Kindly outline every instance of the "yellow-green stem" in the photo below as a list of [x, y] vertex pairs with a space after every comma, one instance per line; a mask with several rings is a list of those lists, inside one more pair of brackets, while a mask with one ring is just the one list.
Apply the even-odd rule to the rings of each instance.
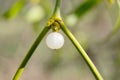
[[13, 78], [12, 80], [19, 80], [20, 77], [23, 72], [26, 65], [29, 60], [33, 54], [35, 50], [41, 41], [48, 31], [49, 31], [50, 27], [45, 27], [39, 35], [31, 47], [27, 53], [27, 54], [23, 60], [21, 64], [16, 72], [16, 73]]
[[55, 17], [60, 18], [60, 8], [61, 0], [56, 0], [56, 4], [54, 10], [52, 17], [54, 17], [57, 18]]
[[80, 54], [80, 56], [81, 54], [83, 58], [88, 65], [90, 69], [94, 75], [97, 80], [103, 80], [102, 76], [101, 75], [91, 60], [85, 51], [76, 39], [73, 35], [65, 25], [62, 21], [58, 21], [58, 22], [60, 25], [62, 30], [67, 36], [71, 41], [76, 48]]
[[60, 6], [61, 0], [56, 0], [56, 3], [53, 15], [52, 16], [53, 19], [50, 19], [47, 24], [47, 25], [42, 31], [37, 38], [27, 53], [21, 64], [15, 74], [12, 80], [19, 80], [19, 79], [23, 72], [25, 67], [27, 64], [29, 60], [33, 54], [35, 50], [43, 38], [50, 29], [52, 27], [50, 27], [54, 22], [54, 18], [60, 18]]
[[[16, 73], [14, 77], [13, 76], [13, 80], [19, 80], [20, 77], [23, 72], [25, 67], [27, 63], [31, 57], [33, 53], [43, 38], [49, 30], [51, 25], [55, 22], [53, 21], [57, 21], [61, 27], [61, 28], [63, 31], [68, 37], [79, 52], [82, 56], [83, 58], [86, 62], [94, 75], [97, 80], [103, 80], [102, 76], [100, 74], [95, 66], [87, 54], [75, 38], [69, 30], [64, 24], [61, 20], [60, 13], [60, 6], [61, 0], [56, 0], [56, 4], [52, 18], [48, 23], [50, 23], [46, 26], [48, 27], [45, 27], [38, 37], [33, 44], [29, 50], [27, 54], [23, 60]], [[60, 22], [59, 20], [60, 18]]]

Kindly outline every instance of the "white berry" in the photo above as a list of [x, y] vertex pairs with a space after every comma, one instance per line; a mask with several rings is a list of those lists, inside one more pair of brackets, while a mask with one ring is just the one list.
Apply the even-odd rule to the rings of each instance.
[[57, 49], [61, 48], [64, 44], [64, 38], [60, 33], [56, 32], [53, 32], [49, 34], [46, 39], [46, 43], [49, 48], [53, 49]]

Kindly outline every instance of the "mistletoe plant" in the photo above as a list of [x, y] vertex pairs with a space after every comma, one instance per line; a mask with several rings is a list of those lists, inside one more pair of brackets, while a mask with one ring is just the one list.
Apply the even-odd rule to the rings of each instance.
[[48, 21], [46, 25], [39, 35], [36, 39], [32, 46], [31, 47], [28, 51], [25, 57], [21, 63], [14, 76], [12, 80], [19, 80], [19, 79], [23, 72], [29, 60], [33, 54], [35, 50], [41, 41], [50, 29], [54, 30], [53, 31], [47, 38], [47, 44], [50, 48], [55, 49], [61, 48], [64, 43], [64, 39], [62, 35], [59, 32], [58, 34], [59, 30], [60, 29], [61, 29], [71, 41], [72, 43], [78, 51], [79, 53], [83, 58], [89, 67], [94, 76], [95, 76], [96, 80], [103, 80], [102, 76], [101, 75], [91, 60], [85, 51], [76, 39], [71, 32], [66, 26], [63, 21], [60, 15], [60, 8], [61, 0], [56, 0], [56, 3], [55, 8], [53, 14], [49, 20]]

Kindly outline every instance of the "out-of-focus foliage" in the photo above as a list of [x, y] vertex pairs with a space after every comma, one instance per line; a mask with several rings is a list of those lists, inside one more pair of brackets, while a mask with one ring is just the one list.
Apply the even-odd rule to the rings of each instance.
[[[106, 38], [105, 38], [104, 42], [108, 41], [109, 40], [116, 34], [117, 34], [118, 30], [119, 32], [120, 24], [120, 1], [118, 0], [114, 1], [116, 0], [109, 0], [107, 7], [109, 12], [110, 12], [111, 17], [113, 20], [112, 19], [113, 23], [112, 21], [113, 28]], [[115, 15], [114, 13], [113, 15], [113, 11], [116, 11]], [[107, 2], [106, 3], [107, 5]]]
[[69, 26], [74, 26], [79, 19], [80, 18], [84, 15], [86, 14], [84, 13], [86, 13], [94, 7], [99, 4], [101, 4], [99, 3], [103, 1], [101, 0], [89, 0], [84, 2], [75, 9], [73, 11], [67, 18], [66, 21]]
[[6, 18], [12, 18], [17, 16], [17, 15], [21, 10], [25, 4], [25, 0], [20, 0], [16, 2], [15, 2], [8, 11], [5, 12], [3, 16]]
[[[119, 73], [120, 75], [120, 43], [119, 16], [119, 2], [117, 3], [118, 0], [67, 0], [62, 0], [61, 17], [62, 15], [63, 19], [72, 32], [80, 43], [85, 49], [92, 60], [98, 68], [99, 70], [102, 74], [105, 80], [119, 80], [120, 78]], [[0, 22], [0, 75], [0, 79], [3, 80], [10, 80], [18, 67], [18, 66], [29, 47], [35, 39], [38, 34], [41, 30], [49, 18], [53, 11], [54, 7], [55, 0], [13, 0], [0, 0], [0, 13], [4, 13], [1, 15]], [[60, 31], [65, 37], [65, 43], [64, 47], [58, 50], [49, 50], [45, 43], [45, 38], [39, 46], [32, 57], [27, 66], [24, 74], [21, 79], [22, 80], [57, 80], [95, 80], [92, 74], [87, 66], [81, 57], [82, 56], [79, 56], [77, 51], [67, 37]], [[114, 24], [115, 26], [118, 22], [118, 25], [116, 29], [117, 33], [110, 39], [107, 39], [107, 42], [103, 44], [98, 44], [99, 41], [103, 40], [109, 35], [112, 30], [114, 30]], [[4, 19], [4, 17], [11, 18], [10, 20]], [[33, 31], [37, 31], [36, 33]]]

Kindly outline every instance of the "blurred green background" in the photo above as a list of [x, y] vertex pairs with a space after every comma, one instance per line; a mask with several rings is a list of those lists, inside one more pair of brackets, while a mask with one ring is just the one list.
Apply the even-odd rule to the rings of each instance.
[[[118, 0], [62, 0], [61, 11], [61, 15], [65, 23], [80, 43], [88, 54], [102, 75], [104, 79], [105, 80], [120, 80], [120, 36], [120, 32], [118, 29], [118, 32], [105, 42], [102, 41], [109, 35], [110, 31], [111, 32], [118, 17], [119, 11], [119, 9], [116, 2]], [[0, 0], [0, 80], [11, 80], [18, 67], [23, 58], [35, 39], [41, 31], [54, 10], [55, 0]], [[93, 75], [81, 56], [79, 54], [76, 49], [70, 41], [64, 34], [62, 31], [59, 32], [63, 34], [65, 38], [65, 43], [63, 47], [61, 49], [57, 50], [52, 50], [47, 47], [45, 41], [47, 34], [44, 38], [34, 53], [34, 54], [27, 65], [25, 70], [22, 76], [21, 75], [21, 80], [95, 80], [94, 76]]]

